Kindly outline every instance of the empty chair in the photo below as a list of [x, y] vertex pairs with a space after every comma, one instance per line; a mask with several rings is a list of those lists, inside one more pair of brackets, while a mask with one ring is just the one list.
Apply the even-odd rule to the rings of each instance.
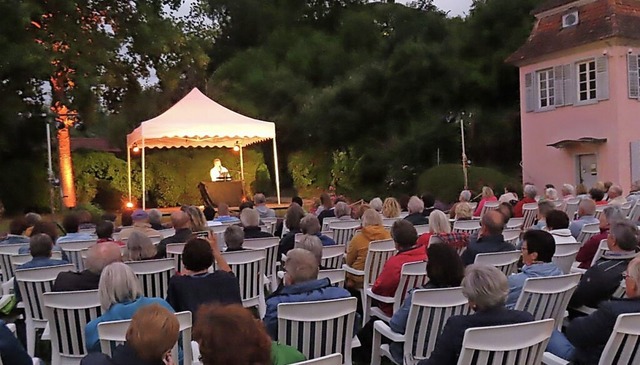
[[321, 266], [327, 269], [335, 269], [342, 268], [346, 247], [345, 245], [334, 245], [330, 246], [323, 246]]
[[493, 210], [497, 210], [500, 204], [500, 202], [496, 201], [487, 201], [483, 206], [481, 211], [480, 214], [480, 218], [487, 212]]
[[329, 228], [334, 232], [333, 238], [336, 244], [340, 245], [349, 243], [353, 237], [355, 233], [356, 229], [360, 228], [361, 224], [360, 221], [354, 221], [336, 221], [329, 224]]
[[342, 355], [338, 353], [339, 354], [333, 354], [301, 362], [294, 363], [290, 365], [342, 365], [343, 363], [342, 359]]
[[145, 297], [154, 298], [152, 297], [165, 298], [167, 297], [168, 284], [170, 278], [175, 272], [175, 263], [174, 259], [168, 258], [164, 259], [139, 261], [131, 261], [126, 263], [133, 271], [136, 275], [139, 281]]
[[343, 287], [346, 279], [346, 273], [344, 269], [330, 269], [326, 270], [320, 270], [318, 274], [318, 279], [328, 278], [333, 286]]
[[275, 237], [266, 238], [248, 239], [243, 241], [243, 248], [251, 250], [263, 250], [265, 254], [265, 261], [264, 274], [270, 284], [271, 291], [275, 291], [278, 285], [276, 270], [278, 259], [277, 255], [279, 244], [279, 239]]
[[568, 303], [580, 280], [581, 274], [569, 274], [565, 275], [549, 277], [530, 278], [526, 279], [515, 307], [516, 310], [521, 310], [530, 312], [536, 320], [551, 318], [555, 320], [558, 327], [561, 326]]
[[226, 252], [221, 254], [231, 268], [233, 272], [238, 279], [243, 306], [247, 308], [257, 306], [261, 318], [263, 318], [266, 311], [264, 283], [264, 278], [266, 258], [266, 254], [264, 250], [243, 250], [245, 251]]
[[340, 221], [340, 219], [335, 217], [327, 217], [323, 219], [321, 223], [322, 223], [322, 231], [330, 231], [329, 225], [334, 222]]
[[171, 244], [166, 244], [166, 252], [167, 258], [170, 258], [174, 260], [174, 265], [176, 269], [176, 272], [181, 272], [183, 268], [182, 265], [182, 253], [184, 249], [185, 243], [175, 243]]
[[454, 222], [453, 227], [453, 232], [465, 232], [470, 234], [477, 234], [481, 228], [479, 220], [458, 220]]
[[521, 230], [524, 223], [524, 218], [510, 218], [508, 222], [506, 223], [505, 230]]
[[505, 229], [503, 232], [504, 241], [512, 244], [516, 247], [519, 237], [520, 239], [521, 230], [519, 229]]
[[536, 365], [541, 363], [543, 354], [554, 327], [554, 322], [551, 318], [544, 320], [510, 325], [472, 328], [466, 330], [460, 355], [458, 359], [458, 365], [476, 364], [481, 365], [517, 364], [522, 365]]
[[86, 355], [86, 341], [84, 329], [87, 323], [101, 315], [101, 311], [98, 290], [85, 291], [44, 293], [43, 298], [46, 318], [49, 322], [52, 348], [52, 365], [71, 364], [79, 364], [81, 359]]
[[351, 348], [353, 336], [353, 329], [357, 304], [357, 298], [349, 298], [320, 301], [296, 303], [282, 303], [278, 305], [277, 313], [278, 321], [278, 341], [287, 345], [295, 347], [309, 359], [314, 359], [328, 354], [341, 353], [344, 358], [344, 364], [351, 364]]
[[82, 259], [82, 252], [86, 250], [93, 245], [96, 244], [96, 240], [91, 241], [74, 241], [64, 242], [58, 243], [63, 252], [65, 252], [70, 262], [76, 266], [77, 271], [84, 271], [84, 263]]
[[600, 233], [599, 223], [594, 223], [590, 224], [585, 224], [582, 228], [579, 234], [576, 239], [576, 240], [582, 244], [586, 243], [590, 238], [599, 233]]
[[480, 253], [476, 255], [474, 263], [493, 266], [497, 268], [503, 272], [507, 276], [512, 274], [516, 272], [517, 268], [517, 263], [521, 255], [520, 251], [506, 251], [508, 252], [486, 253]]
[[581, 243], [576, 243], [572, 244], [556, 244], [556, 250], [552, 259], [552, 262], [566, 274], [568, 274], [571, 272], [571, 268], [575, 260], [581, 246]]
[[538, 214], [538, 207], [537, 203], [528, 203], [523, 205], [522, 210], [523, 208], [523, 214], [524, 222], [523, 220], [522, 230], [526, 230], [533, 226], [535, 220]]

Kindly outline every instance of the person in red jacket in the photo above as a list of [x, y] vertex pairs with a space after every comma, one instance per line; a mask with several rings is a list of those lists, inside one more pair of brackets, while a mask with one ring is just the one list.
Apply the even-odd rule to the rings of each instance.
[[[391, 237], [393, 238], [398, 253], [390, 258], [385, 264], [381, 272], [375, 282], [372, 288], [372, 292], [377, 295], [393, 297], [399, 284], [401, 274], [402, 266], [406, 263], [422, 261], [426, 260], [426, 252], [425, 247], [415, 245], [418, 237], [414, 225], [405, 220], [397, 220], [391, 228]], [[383, 303], [378, 303], [379, 307], [387, 316], [393, 316], [393, 304]]]
[[530, 203], [536, 203], [536, 199], [537, 191], [536, 186], [528, 184], [524, 188], [524, 197], [515, 205], [514, 210], [514, 217], [519, 218], [523, 218], [523, 205]]

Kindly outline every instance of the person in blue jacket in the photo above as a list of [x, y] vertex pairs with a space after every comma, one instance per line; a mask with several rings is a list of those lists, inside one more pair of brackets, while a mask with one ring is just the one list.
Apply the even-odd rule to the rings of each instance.
[[3, 364], [20, 365], [33, 365], [32, 359], [11, 331], [6, 325], [6, 322], [0, 320], [0, 358]]
[[277, 308], [279, 303], [309, 302], [345, 298], [349, 297], [350, 293], [345, 289], [333, 286], [328, 278], [317, 279], [319, 269], [317, 260], [311, 252], [296, 247], [288, 252], [285, 267], [284, 286], [279, 290], [273, 293], [266, 301], [266, 313], [263, 320], [268, 332], [272, 339], [277, 340], [278, 336], [278, 327]]
[[99, 298], [103, 314], [99, 317], [91, 321], [87, 324], [85, 330], [87, 352], [97, 352], [101, 351], [97, 328], [100, 323], [104, 322], [131, 319], [138, 309], [153, 304], [158, 304], [164, 307], [173, 313], [174, 309], [163, 299], [159, 298], [150, 298], [144, 297], [137, 278], [133, 271], [125, 264], [118, 261], [107, 266], [103, 271], [100, 278], [99, 287]]

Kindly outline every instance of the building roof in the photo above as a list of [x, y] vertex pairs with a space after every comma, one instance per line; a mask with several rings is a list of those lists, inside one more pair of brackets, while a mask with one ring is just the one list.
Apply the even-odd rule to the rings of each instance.
[[579, 0], [549, 0], [536, 7], [532, 12], [532, 14], [538, 14], [552, 9], [578, 1]]
[[87, 150], [107, 152], [121, 152], [120, 148], [112, 146], [107, 139], [103, 138], [93, 138], [75, 137], [71, 137], [71, 147], [72, 151], [80, 150], [82, 149]]
[[546, 146], [553, 147], [560, 149], [572, 147], [577, 145], [586, 144], [597, 144], [595, 145], [603, 144], [607, 142], [606, 138], [582, 137], [578, 139], [568, 139], [555, 142]]
[[[507, 58], [506, 62], [516, 64], [525, 63], [541, 56], [603, 40], [616, 37], [635, 40], [640, 40], [640, 0], [599, 0], [577, 7], [579, 22], [576, 26], [562, 28], [562, 17], [566, 12], [551, 14], [538, 20], [525, 44]], [[556, 7], [575, 2], [567, 0], [551, 0], [533, 11], [537, 14], [544, 11], [552, 9], [551, 4]]]

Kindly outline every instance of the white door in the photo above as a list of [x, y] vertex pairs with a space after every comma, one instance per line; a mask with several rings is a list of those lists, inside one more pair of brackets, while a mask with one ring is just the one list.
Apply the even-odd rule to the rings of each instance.
[[577, 156], [578, 175], [577, 177], [578, 183], [582, 183], [588, 190], [595, 185], [598, 180], [598, 173], [597, 158], [595, 154], [586, 154]]

